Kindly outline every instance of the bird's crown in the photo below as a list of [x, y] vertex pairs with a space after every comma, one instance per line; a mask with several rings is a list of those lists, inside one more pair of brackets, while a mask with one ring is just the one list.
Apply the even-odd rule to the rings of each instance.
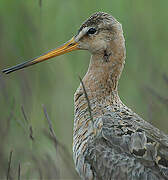
[[103, 25], [110, 24], [112, 25], [119, 22], [111, 15], [107, 13], [101, 12], [97, 12], [93, 14], [85, 21], [84, 22], [80, 27], [78, 32], [80, 32], [83, 28], [88, 27], [95, 26], [99, 26], [101, 24], [105, 24]]

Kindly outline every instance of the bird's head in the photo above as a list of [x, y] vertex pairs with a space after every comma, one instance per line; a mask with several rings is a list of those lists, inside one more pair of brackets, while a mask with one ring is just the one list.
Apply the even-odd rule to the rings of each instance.
[[67, 53], [71, 51], [78, 50], [80, 49], [87, 50], [93, 54], [103, 54], [108, 55], [110, 49], [110, 54], [114, 54], [119, 51], [117, 50], [121, 47], [125, 47], [124, 43], [124, 39], [121, 25], [115, 18], [110, 15], [106, 13], [100, 12], [94, 14], [83, 23], [78, 31], [78, 32], [73, 38], [63, 45], [42, 55], [38, 57], [20, 64], [7, 69], [4, 69], [2, 72], [7, 74], [20, 69], [33, 65], [51, 58], [57, 56]]
[[106, 13], [100, 12], [94, 14], [82, 24], [79, 30], [77, 35], [75, 37], [76, 42], [78, 42], [78, 47], [81, 49], [89, 50], [91, 53], [91, 54], [100, 53], [104, 52], [111, 44], [115, 42], [115, 40], [120, 36], [118, 35], [122, 35], [122, 27], [120, 23], [113, 17], [110, 15]]

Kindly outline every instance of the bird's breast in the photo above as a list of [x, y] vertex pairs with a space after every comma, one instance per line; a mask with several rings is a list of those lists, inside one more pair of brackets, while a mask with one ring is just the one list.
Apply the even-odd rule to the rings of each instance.
[[74, 96], [74, 119], [73, 140], [73, 156], [76, 168], [79, 174], [88, 174], [89, 177], [93, 176], [92, 175], [90, 167], [90, 165], [85, 163], [85, 159], [84, 155], [87, 150], [88, 144], [95, 138], [95, 134], [100, 130], [101, 130], [101, 125], [102, 127], [101, 121], [96, 121], [102, 118], [99, 118], [104, 114], [106, 110], [109, 105], [110, 100], [111, 102], [111, 97], [107, 98], [107, 96], [106, 95], [106, 100], [102, 101], [99, 101], [99, 97], [95, 96], [96, 92], [90, 91], [86, 86], [87, 93], [88, 99], [89, 97], [89, 102], [91, 110], [91, 114], [90, 114], [88, 106], [88, 102], [86, 96], [86, 95], [83, 90], [82, 86], [80, 86], [77, 90]]

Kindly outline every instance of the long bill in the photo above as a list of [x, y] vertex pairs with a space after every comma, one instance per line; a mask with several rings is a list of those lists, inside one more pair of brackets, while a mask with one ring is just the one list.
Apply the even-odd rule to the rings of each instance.
[[9, 68], [2, 70], [3, 73], [8, 74], [12, 72], [16, 71], [35, 64], [49, 59], [54, 57], [57, 56], [67, 53], [71, 51], [78, 50], [79, 48], [78, 49], [78, 44], [75, 40], [74, 37], [66, 43], [59, 47], [44, 54], [38, 57], [33, 59], [17, 65], [10, 68]]

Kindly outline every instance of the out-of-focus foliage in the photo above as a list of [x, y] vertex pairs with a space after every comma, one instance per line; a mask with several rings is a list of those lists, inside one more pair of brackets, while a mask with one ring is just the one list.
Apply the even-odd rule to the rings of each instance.
[[[167, 79], [168, 71], [168, 53], [167, 49], [168, 35], [167, 11], [168, 1], [144, 0], [139, 1], [127, 0], [120, 0], [116, 1], [106, 0], [102, 1], [92, 0], [86, 0], [82, 1], [76, 0], [64, 0], [60, 1], [56, 0], [34, 0], [22, 1], [0, 0], [0, 69], [20, 63], [28, 59], [35, 57], [48, 50], [56, 47], [68, 40], [76, 33], [80, 25], [88, 16], [97, 11], [102, 11], [110, 13], [122, 23], [126, 41], [127, 53], [126, 65], [121, 78], [119, 88], [121, 100], [145, 119], [153, 124], [168, 134], [168, 83]], [[0, 76], [0, 179], [5, 178], [9, 165], [8, 160], [11, 149], [13, 151], [9, 179], [18, 177], [19, 162], [21, 167], [20, 174], [21, 179], [43, 178], [48, 179], [73, 179], [78, 178], [73, 168], [72, 154], [73, 106], [73, 95], [79, 83], [78, 75], [83, 76], [87, 70], [90, 56], [88, 52], [79, 51], [55, 58], [49, 61], [11, 74], [7, 76]], [[60, 143], [59, 148], [55, 147], [55, 142], [53, 138], [49, 133], [48, 125], [43, 111], [42, 104], [44, 104], [51, 119], [56, 136]], [[33, 129], [33, 140], [29, 137], [31, 125]], [[27, 121], [25, 121], [21, 107], [23, 107], [26, 115]], [[67, 147], [70, 156], [66, 151]], [[64, 144], [66, 148], [60, 146]]]

